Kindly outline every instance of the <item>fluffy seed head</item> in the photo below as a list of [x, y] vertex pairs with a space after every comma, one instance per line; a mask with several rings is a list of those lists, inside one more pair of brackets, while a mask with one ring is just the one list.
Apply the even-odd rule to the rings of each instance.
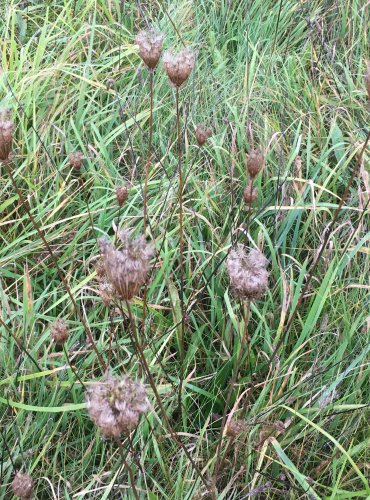
[[13, 137], [14, 125], [10, 117], [10, 109], [1, 109], [0, 112], [0, 160], [4, 161], [8, 159], [10, 154], [12, 145]]
[[150, 266], [150, 261], [154, 253], [153, 245], [147, 243], [143, 235], [131, 240], [127, 231], [119, 231], [118, 235], [123, 244], [122, 250], [115, 248], [111, 241], [104, 238], [99, 238], [99, 243], [102, 254], [102, 261], [103, 261], [108, 281], [112, 286], [117, 296], [124, 300], [130, 300], [133, 296], [137, 294], [140, 288], [145, 282]]
[[258, 194], [257, 189], [253, 187], [252, 183], [248, 184], [244, 190], [243, 197], [246, 204], [249, 205], [257, 200]]
[[231, 250], [227, 260], [227, 267], [231, 286], [236, 296], [252, 300], [261, 298], [267, 290], [268, 286], [268, 278], [269, 274], [266, 269], [268, 262], [264, 255], [258, 250], [252, 250], [247, 253], [246, 248], [240, 244]]
[[116, 189], [116, 197], [119, 207], [122, 207], [127, 199], [128, 199], [128, 190], [126, 186], [117, 186]]
[[31, 499], [33, 491], [33, 482], [32, 478], [28, 475], [17, 472], [12, 482], [12, 488], [13, 494], [19, 498], [27, 500]]
[[197, 125], [195, 133], [196, 133], [196, 138], [199, 146], [203, 146], [207, 140], [212, 134], [212, 130], [204, 125], [205, 124], [201, 124]]
[[252, 149], [249, 154], [248, 154], [246, 159], [248, 172], [251, 177], [252, 178], [257, 177], [255, 176], [262, 170], [264, 163], [264, 155], [261, 149]]
[[63, 319], [57, 319], [52, 323], [50, 328], [51, 334], [52, 337], [55, 343], [59, 345], [63, 345], [68, 339], [69, 335], [69, 329], [67, 324], [65, 320]]
[[108, 374], [103, 382], [95, 384], [88, 388], [86, 397], [88, 413], [93, 422], [99, 427], [103, 435], [107, 438], [118, 438], [123, 434], [131, 431], [137, 427], [140, 415], [149, 410], [149, 404], [146, 391], [144, 385], [137, 381], [133, 380], [127, 376], [120, 380]]
[[84, 159], [84, 155], [82, 152], [76, 151], [78, 152], [73, 152], [69, 154], [69, 162], [71, 167], [76, 170], [80, 170]]
[[171, 81], [176, 87], [180, 87], [187, 79], [191, 73], [194, 67], [195, 63], [195, 56], [194, 52], [189, 46], [183, 49], [176, 55], [169, 51], [164, 54], [163, 59], [164, 65], [168, 76]]
[[227, 424], [226, 431], [226, 435], [233, 438], [237, 437], [237, 435], [244, 431], [246, 428], [245, 422], [243, 420], [237, 419], [233, 419]]
[[370, 99], [370, 60], [367, 64], [367, 71], [365, 77], [365, 85], [368, 95], [369, 101]]
[[139, 48], [139, 54], [143, 61], [149, 69], [153, 70], [157, 65], [162, 53], [162, 49], [164, 37], [164, 35], [152, 29], [140, 31], [136, 37], [136, 43]]

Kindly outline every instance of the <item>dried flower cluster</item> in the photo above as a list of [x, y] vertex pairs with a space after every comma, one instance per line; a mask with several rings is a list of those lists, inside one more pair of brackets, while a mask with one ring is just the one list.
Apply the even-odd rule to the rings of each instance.
[[254, 249], [247, 253], [246, 248], [240, 244], [231, 250], [227, 260], [227, 267], [231, 286], [236, 296], [252, 300], [261, 298], [267, 290], [268, 286], [268, 278], [269, 274], [266, 269], [268, 262], [264, 255], [258, 250]]
[[212, 135], [212, 131], [208, 126], [207, 128], [204, 124], [200, 124], [198, 125], [197, 125], [195, 133], [196, 135], [197, 142], [199, 146], [203, 146], [207, 140]]
[[126, 186], [117, 186], [116, 189], [116, 197], [119, 207], [122, 207], [128, 198], [128, 190]]
[[79, 171], [81, 169], [83, 160], [84, 160], [84, 155], [82, 152], [76, 151], [78, 152], [73, 152], [69, 154], [69, 163], [71, 167], [75, 170]]
[[244, 202], [250, 207], [252, 203], [256, 201], [258, 197], [258, 193], [257, 189], [253, 187], [254, 182], [256, 177], [261, 171], [263, 167], [265, 159], [263, 153], [261, 149], [252, 149], [246, 158], [247, 169], [249, 174], [250, 180], [243, 193]]
[[12, 488], [13, 494], [19, 498], [27, 500], [32, 498], [33, 490], [33, 482], [32, 478], [28, 475], [17, 472], [12, 482]]
[[370, 99], [370, 60], [367, 64], [367, 72], [366, 72], [364, 80], [365, 80], [365, 85], [367, 92], [369, 101]]
[[258, 194], [257, 189], [253, 187], [253, 183], [249, 183], [244, 190], [243, 196], [244, 200], [245, 203], [249, 205], [257, 200]]
[[14, 125], [10, 117], [10, 109], [2, 109], [0, 112], [0, 160], [4, 161], [8, 159], [10, 154], [12, 145], [13, 137]]
[[195, 63], [195, 56], [194, 52], [189, 46], [183, 49], [176, 55], [169, 51], [164, 54], [163, 59], [164, 65], [168, 76], [172, 83], [178, 88], [185, 82], [191, 73], [194, 67]]
[[246, 430], [246, 425], [244, 421], [240, 419], [231, 419], [231, 421], [227, 424], [226, 431], [226, 435], [233, 438], [237, 437], [240, 433]]
[[162, 53], [162, 51], [164, 36], [162, 33], [157, 32], [153, 29], [144, 31], [140, 31], [136, 37], [136, 43], [139, 48], [139, 54], [143, 61], [149, 69], [153, 70], [157, 65]]
[[107, 438], [118, 438], [123, 434], [131, 431], [137, 427], [140, 415], [149, 410], [149, 404], [146, 391], [144, 385], [139, 382], [133, 380], [127, 376], [120, 380], [111, 375], [107, 375], [105, 380], [90, 387], [87, 392], [87, 408], [90, 417], [93, 421], [100, 429], [103, 435]]
[[150, 261], [154, 253], [153, 246], [145, 241], [145, 237], [142, 235], [134, 239], [130, 238], [128, 232], [124, 231], [119, 231], [118, 235], [123, 244], [123, 248], [120, 250], [115, 247], [110, 240], [104, 238], [100, 238], [99, 243], [102, 254], [102, 258], [108, 282], [111, 284], [118, 297], [124, 300], [130, 300], [138, 292], [140, 288], [145, 282], [150, 266]]
[[65, 320], [63, 319], [56, 319], [51, 325], [50, 329], [51, 335], [55, 343], [59, 345], [63, 345], [68, 339], [69, 335], [69, 329], [67, 324]]

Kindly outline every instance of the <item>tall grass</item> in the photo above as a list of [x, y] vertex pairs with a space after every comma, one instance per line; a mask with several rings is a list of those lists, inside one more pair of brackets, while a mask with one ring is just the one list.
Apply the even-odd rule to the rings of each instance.
[[[369, 157], [368, 138], [369, 104], [363, 79], [369, 49], [367, 39], [369, 12], [365, 1], [230, 1], [127, 2], [99, 0], [44, 2], [10, 0], [0, 7], [0, 107], [10, 107], [16, 127], [11, 162], [0, 162], [0, 498], [12, 498], [11, 484], [16, 470], [33, 476], [35, 498], [122, 498], [175, 499], [310, 498], [337, 499], [368, 498], [369, 306]], [[157, 249], [147, 286], [132, 301], [103, 303], [96, 268], [100, 255], [96, 237], [107, 236], [114, 242], [117, 227], [149, 235]], [[151, 406], [136, 430], [119, 441], [104, 439], [87, 414], [84, 390], [103, 378], [106, 365], [117, 378], [127, 373], [146, 382]], [[182, 88], [176, 112], [176, 90], [170, 86], [161, 62], [153, 75], [142, 68], [135, 44], [136, 33], [150, 24], [165, 34], [164, 49], [190, 45], [197, 51], [196, 67]], [[236, 242], [262, 249], [269, 262], [269, 290], [263, 298], [247, 304], [237, 300], [230, 289], [225, 260]], [[248, 181], [244, 157], [255, 145], [266, 150], [265, 167], [254, 183], [259, 195], [252, 208], [242, 200]], [[62, 349], [52, 341], [50, 326], [57, 318], [67, 321], [70, 336]], [[213, 134], [200, 150], [194, 132], [199, 122], [211, 127]], [[78, 150], [86, 157], [80, 173], [72, 172], [67, 155]], [[128, 198], [119, 208], [116, 198], [116, 186], [128, 186]]]

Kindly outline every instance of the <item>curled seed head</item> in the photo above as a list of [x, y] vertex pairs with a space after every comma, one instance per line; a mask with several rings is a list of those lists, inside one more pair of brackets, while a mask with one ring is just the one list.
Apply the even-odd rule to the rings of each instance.
[[162, 53], [162, 49], [164, 37], [162, 33], [157, 32], [153, 29], [140, 31], [136, 37], [136, 43], [139, 48], [139, 54], [143, 61], [149, 69], [153, 70], [157, 65]]
[[255, 189], [251, 183], [249, 184], [248, 184], [244, 190], [243, 196], [245, 204], [249, 205], [256, 201], [258, 196], [258, 193], [256, 187]]
[[366, 90], [367, 90], [368, 98], [370, 101], [370, 60], [367, 64], [367, 71], [364, 78]]
[[150, 261], [154, 253], [153, 245], [147, 243], [144, 236], [142, 235], [134, 239], [130, 238], [128, 232], [124, 231], [119, 231], [118, 235], [122, 242], [123, 246], [121, 250], [115, 248], [111, 241], [104, 238], [99, 238], [99, 243], [102, 254], [102, 259], [105, 269], [108, 282], [111, 284], [117, 296], [124, 300], [130, 300], [137, 294], [141, 286], [145, 283], [148, 272], [150, 268]]
[[0, 112], [0, 160], [4, 161], [8, 159], [11, 151], [12, 145], [14, 128], [14, 124], [11, 120], [10, 113], [10, 109], [1, 109]]
[[197, 125], [195, 133], [196, 135], [197, 142], [199, 146], [203, 146], [207, 140], [208, 138], [212, 136], [212, 130], [204, 125], [205, 124], [200, 124], [198, 125]]
[[233, 419], [227, 424], [226, 431], [226, 435], [233, 438], [237, 437], [237, 435], [246, 430], [246, 426], [244, 421], [239, 419]]
[[115, 80], [112, 78], [108, 78], [106, 81], [106, 85], [108, 89], [114, 88], [115, 86]]
[[226, 262], [229, 275], [230, 283], [235, 295], [243, 299], [248, 299], [252, 300], [261, 298], [266, 292], [268, 288], [268, 278], [269, 274], [266, 269], [268, 262], [264, 255], [258, 250], [252, 250], [247, 253], [246, 248], [240, 244], [233, 248], [230, 252]]
[[69, 154], [69, 163], [71, 167], [75, 170], [79, 171], [81, 169], [82, 163], [84, 159], [84, 155], [82, 152], [76, 151], [78, 152], [73, 152]]
[[250, 177], [253, 178], [261, 171], [264, 165], [264, 159], [265, 161], [264, 155], [261, 149], [252, 149], [248, 155], [247, 156], [246, 161], [247, 163], [247, 167]]
[[133, 430], [137, 427], [141, 414], [149, 410], [149, 404], [146, 391], [144, 385], [137, 381], [133, 380], [127, 376], [120, 380], [108, 374], [105, 380], [88, 388], [86, 397], [88, 413], [91, 419], [100, 429], [103, 435], [107, 438], [118, 438], [123, 434]]
[[128, 198], [128, 190], [126, 186], [117, 186], [116, 189], [116, 197], [119, 207], [122, 207]]
[[32, 498], [33, 490], [33, 482], [32, 478], [28, 475], [17, 472], [12, 482], [12, 488], [13, 494], [19, 498], [27, 500]]
[[183, 49], [176, 55], [169, 51], [164, 54], [163, 59], [164, 65], [168, 76], [171, 81], [176, 87], [180, 87], [187, 79], [191, 73], [194, 67], [195, 63], [195, 56], [194, 52], [189, 46]]
[[51, 335], [55, 343], [59, 345], [62, 345], [68, 340], [69, 336], [69, 329], [67, 324], [65, 320], [63, 319], [56, 319], [51, 325], [50, 329]]

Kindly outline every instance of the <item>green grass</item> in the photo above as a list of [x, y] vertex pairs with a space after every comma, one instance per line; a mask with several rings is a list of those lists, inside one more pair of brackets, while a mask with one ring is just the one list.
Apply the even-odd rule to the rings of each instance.
[[[183, 421], [178, 416], [180, 287], [175, 105], [174, 94], [161, 63], [155, 73], [153, 154], [148, 191], [148, 213], [158, 256], [148, 290], [149, 311], [141, 338], [146, 340], [145, 354], [169, 419], [207, 481], [214, 477], [220, 428], [229, 382], [235, 369], [245, 326], [243, 307], [229, 289], [224, 258], [236, 238], [251, 246], [258, 244], [269, 260], [270, 287], [266, 297], [252, 304], [249, 325], [251, 363], [245, 352], [227, 412], [240, 417], [244, 399], [249, 398], [244, 420], [247, 427], [228, 448], [229, 437], [223, 440], [221, 456], [228, 450], [217, 479], [215, 498], [311, 498], [336, 499], [370, 497], [368, 424], [369, 382], [369, 148], [364, 150], [363, 161], [288, 336], [284, 336], [284, 327], [293, 311], [366, 138], [370, 112], [363, 80], [368, 52], [369, 11], [364, 0], [264, 1], [189, 0], [145, 2], [125, 1], [122, 17], [119, 0], [20, 2], [9, 0], [0, 6], [0, 106], [11, 107], [16, 129], [11, 168], [17, 183], [57, 257], [75, 299], [106, 362], [113, 335], [112, 372], [121, 377], [126, 371], [141, 376], [130, 338], [128, 318], [100, 300], [94, 266], [100, 254], [95, 239], [103, 234], [113, 237], [116, 225], [142, 232], [144, 170], [147, 151], [149, 107], [149, 75], [137, 55], [133, 36], [149, 22], [165, 33], [165, 49], [182, 46], [169, 16], [185, 41], [197, 50], [197, 66], [180, 93], [186, 183], [184, 195], [186, 345]], [[85, 385], [102, 377], [101, 369], [56, 269], [17, 194], [4, 167], [0, 164], [0, 424], [2, 440], [0, 498], [10, 498], [14, 466], [33, 475], [37, 498], [135, 498], [117, 445], [103, 438], [87, 416], [84, 392], [75, 370]], [[134, 457], [126, 440], [122, 441], [141, 499], [207, 498], [205, 488], [185, 454], [168, 431], [152, 390], [148, 390], [153, 408], [133, 436]], [[266, 167], [257, 182], [260, 197], [252, 215], [248, 237], [243, 230], [248, 216], [241, 197], [247, 180], [243, 155], [251, 148], [247, 130], [251, 123], [255, 144], [267, 148]], [[50, 321], [64, 317], [72, 330], [67, 346], [75, 371], [70, 369], [63, 351], [55, 347], [50, 336]], [[197, 147], [193, 130], [200, 121], [212, 126], [214, 134], [202, 150]], [[70, 170], [67, 153], [79, 149], [87, 156], [80, 177]], [[129, 185], [129, 198], [119, 214], [114, 187], [121, 182]], [[142, 294], [131, 305], [138, 325], [143, 315]], [[280, 339], [282, 343], [272, 364], [267, 363]], [[115, 89], [105, 86], [108, 78], [115, 79]]]

